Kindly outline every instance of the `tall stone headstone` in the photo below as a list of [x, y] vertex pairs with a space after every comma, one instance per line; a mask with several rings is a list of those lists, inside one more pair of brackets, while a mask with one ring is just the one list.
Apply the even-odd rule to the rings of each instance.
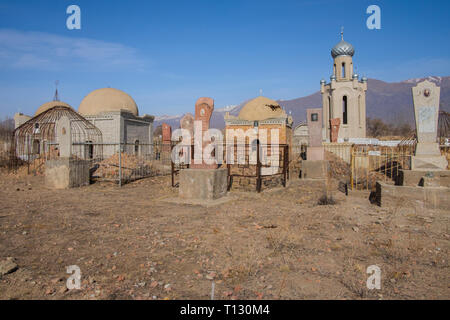
[[162, 127], [162, 160], [164, 164], [169, 164], [171, 157], [171, 143], [172, 133], [171, 126], [163, 122]]
[[336, 143], [338, 141], [338, 137], [340, 125], [340, 118], [332, 118], [334, 119], [330, 119], [330, 125], [331, 129], [330, 132], [330, 140], [332, 143]]
[[163, 143], [170, 143], [172, 134], [171, 127], [171, 126], [165, 123], [163, 123], [162, 126], [162, 139]]
[[421, 170], [425, 171], [438, 170], [445, 170], [447, 167], [447, 161], [445, 156], [441, 155], [437, 140], [440, 88], [430, 81], [425, 80], [412, 88], [417, 137], [417, 143], [415, 155], [412, 158], [411, 164], [412, 170]]
[[189, 131], [189, 133], [191, 137], [191, 144], [193, 140], [194, 126], [194, 116], [190, 113], [186, 113], [180, 120], [180, 128]]
[[[217, 163], [206, 163], [203, 156], [205, 148], [212, 142], [207, 139], [203, 139], [204, 136], [208, 137], [207, 132], [209, 128], [211, 115], [214, 109], [214, 99], [203, 97], [197, 100], [195, 107], [194, 142], [194, 162], [190, 165], [189, 169], [184, 169], [179, 172], [179, 197], [183, 199], [192, 200], [192, 199], [206, 201], [216, 200], [226, 195], [227, 191], [228, 175], [228, 171], [226, 167], [218, 168]], [[181, 127], [185, 126], [190, 127], [190, 124], [182, 121]]]
[[307, 160], [324, 160], [324, 149], [322, 145], [322, 108], [313, 108], [311, 109], [307, 109], [307, 124], [308, 128], [309, 140], [307, 151]]
[[89, 185], [90, 181], [90, 161], [72, 157], [72, 142], [71, 121], [67, 116], [63, 116], [56, 121], [55, 127], [59, 150], [59, 158], [45, 161], [45, 182], [48, 187], [56, 189], [61, 189], [77, 187]]
[[307, 109], [307, 122], [309, 137], [309, 143], [308, 145], [312, 147], [318, 147], [322, 146], [322, 109], [320, 108], [313, 108], [311, 109]]
[[[218, 167], [216, 163], [212, 164], [206, 163], [204, 157], [204, 151], [207, 146], [212, 142], [208, 141], [204, 141], [203, 136], [204, 138], [205, 134], [209, 129], [210, 123], [210, 119], [212, 115], [214, 108], [214, 99], [206, 97], [202, 97], [197, 100], [195, 107], [195, 121], [201, 121], [201, 132], [195, 132], [194, 141], [194, 162], [191, 166], [191, 168], [198, 169], [215, 169]], [[202, 163], [195, 163], [200, 161]]]
[[56, 133], [58, 144], [59, 150], [59, 154], [60, 158], [70, 158], [72, 154], [72, 140], [71, 125], [70, 120], [67, 116], [63, 116], [56, 122]]

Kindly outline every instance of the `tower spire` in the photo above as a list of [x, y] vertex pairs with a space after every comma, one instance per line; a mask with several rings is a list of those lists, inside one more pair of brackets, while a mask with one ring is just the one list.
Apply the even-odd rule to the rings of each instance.
[[341, 29], [341, 33], [340, 31], [341, 37], [342, 42], [344, 39], [344, 35], [343, 37], [344, 33], [344, 28], [342, 25]]
[[53, 100], [55, 101], [59, 101], [58, 88], [57, 89], [59, 82], [59, 80], [56, 80], [55, 83], [55, 92]]

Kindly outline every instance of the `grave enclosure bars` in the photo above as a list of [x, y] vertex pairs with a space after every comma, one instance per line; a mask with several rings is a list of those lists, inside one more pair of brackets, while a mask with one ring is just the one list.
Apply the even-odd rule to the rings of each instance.
[[[263, 185], [266, 182], [275, 177], [280, 177], [281, 184], [286, 188], [289, 177], [289, 145], [283, 144], [276, 145], [266, 144], [263, 145], [257, 142], [255, 151], [256, 155], [255, 161], [251, 161], [250, 156], [250, 150], [256, 146], [249, 144], [240, 145], [223, 143], [223, 149], [225, 151], [221, 160], [217, 159], [220, 168], [226, 166], [228, 174], [228, 191], [230, 191], [236, 179], [245, 180], [244, 185], [254, 185], [257, 192], [261, 192]], [[194, 144], [188, 145], [180, 145], [185, 147], [189, 150], [188, 163], [181, 163], [177, 164], [171, 161], [171, 183], [172, 187], [177, 187], [176, 177], [182, 169], [189, 169], [194, 160]], [[274, 167], [266, 163], [264, 156], [269, 156], [273, 146], [278, 148], [278, 165]], [[233, 161], [227, 156], [228, 152], [233, 147]], [[262, 155], [261, 150], [264, 148], [269, 151]], [[243, 161], [238, 155], [244, 153]], [[175, 145], [172, 143], [172, 153]], [[274, 181], [272, 184], [276, 184]]]

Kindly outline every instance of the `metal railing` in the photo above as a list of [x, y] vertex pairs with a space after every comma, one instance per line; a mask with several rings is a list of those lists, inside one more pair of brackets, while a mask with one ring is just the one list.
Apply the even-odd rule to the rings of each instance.
[[[256, 192], [261, 192], [262, 187], [262, 183], [267, 177], [282, 176], [282, 184], [285, 188], [289, 177], [289, 146], [284, 144], [277, 145], [263, 144], [247, 144], [243, 145], [233, 144], [234, 145], [223, 143], [223, 149], [224, 151], [221, 159], [216, 159], [220, 167], [226, 167], [228, 174], [228, 190], [232, 189], [233, 179], [238, 177], [245, 178], [255, 179]], [[188, 163], [171, 163], [172, 187], [177, 187], [176, 177], [182, 169], [188, 169], [194, 161], [194, 145], [185, 145], [186, 149], [189, 150], [189, 154], [187, 155]], [[274, 156], [277, 158], [277, 165], [273, 166], [267, 159]], [[278, 154], [272, 155], [270, 150], [275, 150], [278, 149]], [[252, 161], [251, 156], [251, 152], [255, 152], [256, 156]], [[233, 158], [230, 158], [230, 149], [232, 153]], [[269, 171], [265, 174], [263, 171]], [[263, 152], [261, 150], [268, 150]]]

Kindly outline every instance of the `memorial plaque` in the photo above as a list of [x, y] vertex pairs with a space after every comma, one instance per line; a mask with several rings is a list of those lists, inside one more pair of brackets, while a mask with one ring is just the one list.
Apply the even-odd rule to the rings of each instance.
[[417, 143], [415, 155], [411, 160], [411, 166], [413, 170], [444, 170], [448, 167], [446, 157], [441, 155], [437, 138], [437, 129], [439, 109], [440, 92], [440, 88], [430, 81], [425, 80], [412, 88], [413, 99], [416, 124]]
[[418, 108], [418, 131], [421, 133], [432, 133], [437, 132], [435, 117], [436, 111], [436, 107], [432, 106], [424, 106]]

